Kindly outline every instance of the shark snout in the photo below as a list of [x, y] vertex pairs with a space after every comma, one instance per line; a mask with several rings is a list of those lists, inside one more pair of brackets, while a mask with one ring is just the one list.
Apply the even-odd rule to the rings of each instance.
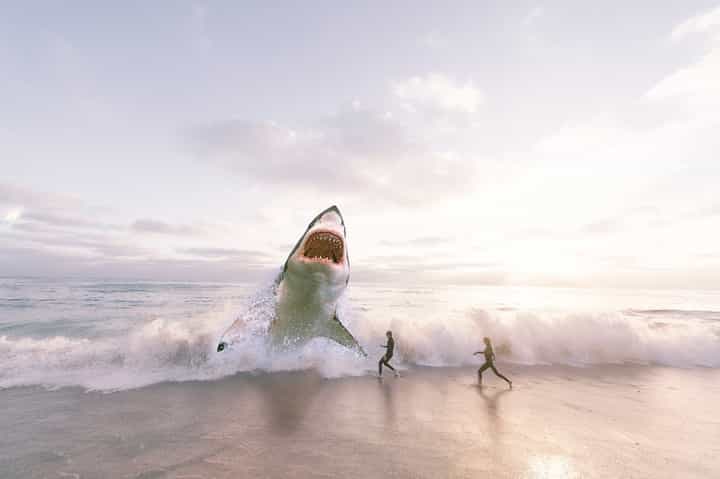
[[217, 348], [217, 352], [221, 352], [225, 349], [227, 345], [226, 343], [221, 341], [218, 345]]

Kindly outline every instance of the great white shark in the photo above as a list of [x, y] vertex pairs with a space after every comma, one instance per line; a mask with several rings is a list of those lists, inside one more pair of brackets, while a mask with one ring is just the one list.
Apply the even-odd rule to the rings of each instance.
[[[274, 312], [268, 331], [272, 345], [279, 347], [286, 347], [304, 344], [314, 337], [325, 337], [365, 355], [364, 350], [338, 317], [337, 305], [349, 282], [350, 268], [345, 223], [338, 207], [333, 205], [320, 213], [313, 219], [288, 256], [274, 283]], [[232, 342], [232, 337], [236, 336], [245, 325], [243, 318], [238, 318], [222, 336], [217, 347], [218, 352], [225, 350]]]

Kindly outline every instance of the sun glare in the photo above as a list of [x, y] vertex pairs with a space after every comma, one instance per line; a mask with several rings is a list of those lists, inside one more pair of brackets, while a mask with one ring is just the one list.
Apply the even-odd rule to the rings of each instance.
[[15, 222], [20, 218], [22, 214], [22, 210], [18, 208], [11, 210], [7, 212], [4, 218], [6, 222], [10, 223], [14, 223]]

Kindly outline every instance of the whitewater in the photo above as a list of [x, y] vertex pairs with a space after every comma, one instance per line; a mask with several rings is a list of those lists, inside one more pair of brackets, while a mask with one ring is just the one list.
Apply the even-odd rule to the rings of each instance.
[[[479, 363], [472, 353], [482, 348], [482, 336], [491, 336], [500, 362], [528, 365], [567, 365], [579, 367], [602, 364], [658, 365], [682, 368], [720, 368], [720, 299], [715, 291], [644, 291], [485, 286], [395, 286], [352, 282], [339, 306], [343, 321], [369, 354], [367, 358], [325, 339], [317, 338], [298, 350], [281, 352], [269, 350], [264, 333], [273, 313], [270, 281], [250, 284], [92, 281], [0, 278], [0, 388], [37, 385], [52, 389], [68, 386], [111, 392], [164, 382], [209, 381], [241, 372], [263, 374], [267, 372], [314, 369], [327, 378], [373, 374], [387, 328], [393, 330], [397, 343], [396, 362], [404, 369], [420, 366], [465, 366]], [[239, 316], [249, 325], [230, 351], [219, 354], [214, 351], [221, 333]]]

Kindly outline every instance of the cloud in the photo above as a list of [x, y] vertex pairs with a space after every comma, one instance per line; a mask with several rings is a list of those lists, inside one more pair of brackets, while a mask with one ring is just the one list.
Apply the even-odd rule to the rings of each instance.
[[[98, 210], [78, 201], [64, 200], [62, 196], [34, 191], [6, 184], [0, 184], [0, 208], [4, 207], [10, 209], [0, 209], [0, 224], [4, 247], [12, 247], [23, 253], [23, 257], [39, 258], [47, 256], [62, 270], [79, 271], [86, 267], [90, 269], [95, 268], [84, 264], [120, 261], [125, 265], [133, 261], [179, 261], [212, 263], [207, 259], [229, 259], [250, 264], [258, 264], [267, 260], [263, 253], [239, 250], [215, 248], [190, 248], [194, 239], [207, 236], [211, 232], [222, 232], [221, 236], [228, 232], [228, 226], [223, 224], [175, 224], [151, 218], [141, 218], [130, 224], [98, 220]], [[178, 245], [185, 247], [183, 254], [196, 257], [177, 259]], [[48, 268], [47, 273], [52, 274], [52, 268]], [[109, 213], [101, 210], [105, 216]]]
[[474, 158], [462, 157], [451, 151], [435, 149], [424, 141], [420, 130], [385, 113], [356, 106], [340, 112], [313, 125], [293, 128], [273, 122], [253, 122], [232, 120], [194, 128], [188, 132], [189, 147], [199, 159], [217, 163], [229, 169], [252, 185], [278, 186], [297, 190], [350, 195], [360, 195], [375, 201], [390, 201], [399, 204], [416, 204], [436, 201], [440, 198], [459, 193], [472, 182], [476, 171]]
[[122, 239], [104, 234], [89, 233], [84, 231], [78, 232], [71, 230], [54, 229], [49, 230], [41, 224], [31, 223], [20, 223], [15, 225], [5, 234], [7, 244], [12, 243], [19, 247], [26, 247], [59, 253], [67, 254], [71, 256], [92, 257], [100, 256], [115, 257], [138, 257], [150, 254], [148, 250], [128, 243]]
[[544, 154], [557, 155], [581, 155], [586, 156], [590, 153], [611, 149], [623, 144], [630, 140], [630, 135], [627, 130], [613, 123], [612, 118], [598, 117], [590, 121], [580, 124], [566, 124], [558, 131], [541, 139], [535, 146], [536, 151]]
[[523, 18], [522, 23], [526, 26], [530, 25], [534, 23], [544, 15], [544, 8], [537, 6], [531, 9]]
[[[638, 102], [633, 102], [625, 108], [599, 113], [586, 122], [567, 126], [538, 142], [534, 148], [539, 166], [538, 173], [550, 179], [561, 178], [565, 181], [556, 185], [548, 196], [564, 194], [576, 198], [563, 212], [566, 220], [570, 209], [579, 214], [584, 209], [602, 218], [608, 215], [628, 216], [617, 212], [632, 206], [632, 199], [653, 204], [664, 213], [642, 221], [645, 225], [655, 227], [667, 223], [666, 218], [677, 210], [687, 210], [693, 202], [702, 201], [703, 192], [712, 189], [710, 178], [718, 172], [714, 155], [720, 143], [716, 133], [720, 123], [720, 44], [710, 44], [700, 56], [655, 82]], [[585, 233], [596, 233], [605, 228], [599, 223], [585, 227]], [[636, 230], [637, 221], [627, 221], [623, 224], [628, 233]], [[710, 31], [711, 23], [699, 23], [706, 26], [696, 30]]]
[[449, 243], [454, 240], [449, 237], [421, 237], [408, 240], [395, 241], [385, 240], [381, 241], [379, 245], [395, 247], [400, 246], [436, 246]]
[[720, 216], [720, 202], [712, 205], [704, 207], [692, 213], [687, 214], [686, 217], [691, 218], [711, 218], [716, 216]]
[[593, 222], [586, 225], [581, 229], [581, 233], [598, 234], [605, 234], [617, 232], [622, 230], [624, 226], [623, 222], [620, 219], [612, 218], [611, 219], [607, 219]]
[[683, 39], [690, 34], [701, 34], [716, 41], [711, 42], [709, 50], [697, 61], [668, 75], [647, 91], [646, 97], [651, 100], [683, 100], [691, 106], [713, 111], [717, 109], [720, 99], [720, 6], [712, 10], [695, 16], [683, 22], [674, 28], [670, 37], [676, 40]]
[[684, 38], [691, 34], [706, 33], [714, 29], [720, 29], [720, 6], [692, 17], [684, 21], [675, 27], [671, 33], [671, 37], [676, 40]]
[[432, 112], [476, 113], [484, 101], [484, 94], [470, 82], [462, 84], [445, 75], [434, 73], [424, 76], [415, 76], [403, 81], [394, 83], [392, 89], [395, 97], [405, 104], [408, 109], [415, 110], [428, 110]]
[[57, 209], [66, 208], [77, 208], [83, 206], [82, 202], [78, 199], [70, 196], [38, 192], [18, 186], [5, 183], [0, 183], [0, 205], [29, 208]]
[[118, 225], [114, 225], [78, 217], [66, 216], [49, 212], [37, 211], [31, 211], [22, 214], [22, 219], [45, 224], [51, 226], [78, 228], [103, 229], [121, 229], [122, 227]]
[[176, 225], [153, 219], [138, 219], [131, 226], [131, 230], [137, 233], [182, 236], [200, 236], [206, 234], [204, 230], [196, 226], [184, 225]]
[[646, 97], [652, 100], [677, 99], [686, 100], [694, 106], [715, 108], [720, 101], [720, 47], [716, 47], [707, 52], [699, 61], [678, 70], [661, 80], [648, 91]]
[[6, 206], [4, 218], [8, 228], [5, 233], [7, 240], [11, 239], [17, 244], [40, 245], [55, 249], [82, 251], [90, 255], [97, 254], [111, 256], [136, 256], [140, 253], [138, 249], [128, 245], [106, 234], [126, 230], [125, 226], [96, 220], [100, 210], [91, 208], [79, 200], [72, 197], [35, 191], [12, 185], [0, 184], [0, 207]]
[[502, 265], [496, 262], [484, 261], [473, 261], [451, 260], [442, 261], [434, 260], [425, 255], [417, 254], [419, 255], [394, 255], [374, 256], [365, 258], [364, 264], [371, 265], [384, 271], [407, 272], [413, 272], [418, 273], [427, 272], [444, 271], [449, 272], [463, 270], [485, 270], [498, 268]]
[[253, 281], [269, 278], [275, 273], [276, 269], [252, 264], [240, 264], [236, 262], [213, 262], [202, 260], [189, 260], [146, 258], [106, 258], [86, 257], [38, 248], [18, 247], [0, 245], [0, 275], [10, 277], [34, 276], [47, 277], [69, 277], [111, 279], [167, 281]]
[[[5, 221], [14, 225], [19, 228], [25, 227], [39, 231], [45, 226], [62, 229], [92, 229], [115, 230], [123, 229], [125, 227], [97, 220], [98, 211], [104, 211], [97, 208], [90, 208], [82, 201], [71, 196], [36, 191], [9, 184], [0, 184], [0, 208], [4, 207]], [[0, 210], [1, 215], [4, 210]]]
[[482, 267], [477, 269], [465, 270], [459, 268], [467, 265], [454, 264], [429, 264], [426, 268], [424, 263], [417, 263], [417, 266], [407, 265], [399, 265], [380, 268], [374, 267], [370, 268], [366, 266], [353, 269], [351, 274], [353, 282], [386, 282], [406, 285], [421, 284], [435, 284], [446, 285], [451, 284], [460, 285], [464, 284], [485, 285], [499, 285], [507, 283], [509, 276], [506, 272]]
[[266, 253], [254, 250], [246, 250], [226, 248], [189, 248], [187, 249], [178, 250], [179, 253], [210, 259], [225, 259], [240, 260], [248, 262], [263, 263], [267, 262], [271, 257]]

